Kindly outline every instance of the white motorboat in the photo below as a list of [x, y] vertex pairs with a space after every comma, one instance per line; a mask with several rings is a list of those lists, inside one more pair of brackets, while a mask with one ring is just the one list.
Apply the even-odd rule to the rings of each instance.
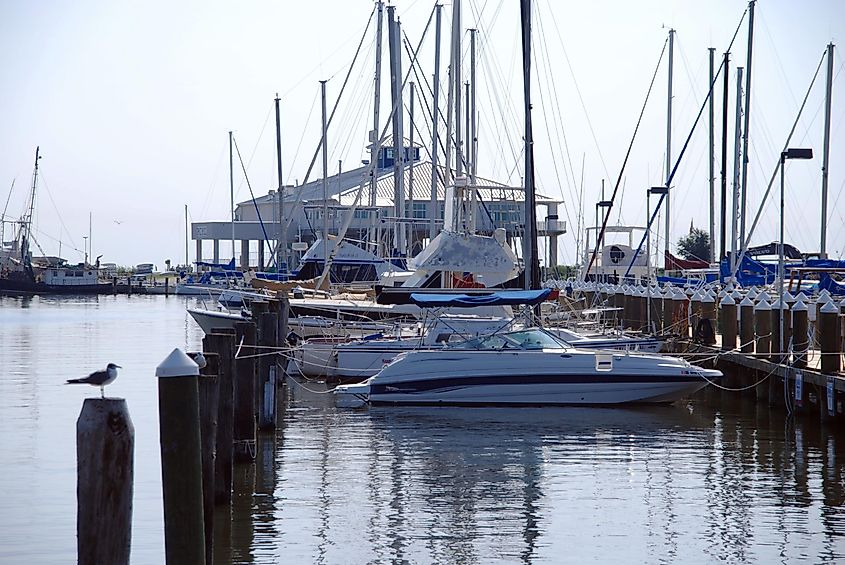
[[583, 334], [569, 329], [549, 327], [548, 331], [575, 347], [585, 349], [604, 349], [648, 353], [658, 353], [662, 350], [665, 340], [657, 337], [648, 337], [640, 338], [619, 334]]
[[510, 318], [486, 317], [459, 315], [444, 315], [432, 319], [427, 323], [402, 324], [395, 327], [389, 335], [375, 334], [356, 339], [349, 337], [316, 337], [305, 340], [293, 352], [294, 369], [308, 378], [330, 377], [348, 381], [359, 381], [373, 375], [400, 353], [425, 348], [442, 348], [448, 343], [463, 341], [494, 332], [510, 326], [514, 321]]
[[334, 391], [339, 406], [352, 407], [367, 404], [499, 405], [610, 405], [628, 403], [670, 403], [686, 397], [723, 376], [720, 371], [696, 367], [681, 359], [647, 354], [590, 350], [574, 348], [542, 329], [532, 328], [513, 332], [492, 334], [442, 349], [424, 350], [402, 353], [375, 375], [360, 384], [339, 385]]

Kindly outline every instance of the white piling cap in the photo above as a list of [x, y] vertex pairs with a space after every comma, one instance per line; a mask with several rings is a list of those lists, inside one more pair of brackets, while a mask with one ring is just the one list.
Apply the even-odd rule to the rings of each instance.
[[736, 303], [735, 299], [729, 294], [727, 294], [721, 299], [720, 304], [721, 306], [730, 305], [735, 305]]
[[179, 348], [175, 348], [156, 368], [156, 377], [168, 377], [199, 376], [199, 367], [190, 357]]
[[808, 311], [808, 308], [806, 304], [802, 300], [798, 299], [792, 306], [792, 311]]
[[770, 297], [767, 292], [763, 291], [762, 291], [755, 297], [758, 302], [767, 301], [765, 302], [770, 302]]
[[802, 290], [796, 297], [796, 301], [799, 300], [805, 303], [809, 301], [807, 296]]
[[763, 299], [756, 304], [754, 308], [755, 311], [766, 311], [771, 310], [771, 306], [767, 300]]
[[830, 292], [826, 289], [822, 289], [819, 293], [819, 297], [826, 296], [824, 297], [828, 297], [830, 296]]
[[704, 293], [704, 295], [701, 299], [702, 304], [703, 303], [715, 303], [716, 301], [715, 297], [710, 295], [709, 293]]
[[831, 301], [829, 301], [823, 305], [820, 311], [824, 313], [839, 313], [839, 308]]
[[754, 302], [754, 301], [747, 296], [740, 302], [740, 307], [753, 307], [755, 303]]

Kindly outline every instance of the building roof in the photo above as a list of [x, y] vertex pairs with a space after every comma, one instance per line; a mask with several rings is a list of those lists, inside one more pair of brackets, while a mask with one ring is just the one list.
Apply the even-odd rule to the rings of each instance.
[[[329, 199], [337, 201], [344, 206], [352, 206], [369, 166], [362, 166], [327, 178], [327, 190]], [[414, 162], [413, 171], [414, 176], [413, 193], [409, 190], [410, 163], [406, 163], [404, 169], [404, 182], [406, 199], [410, 199], [411, 193], [415, 200], [430, 200], [431, 188], [432, 162], [428, 161]], [[478, 177], [476, 185], [480, 197], [484, 202], [507, 201], [524, 201], [524, 188], [510, 186], [488, 179]], [[376, 169], [376, 205], [382, 207], [393, 207], [394, 185], [393, 167]], [[296, 187], [285, 187], [284, 192], [285, 202], [304, 201], [323, 201], [323, 193], [322, 178]], [[443, 182], [446, 167], [438, 166], [437, 200], [445, 200], [445, 186]], [[365, 181], [358, 206], [369, 206], [369, 182]], [[538, 204], [548, 203], [553, 204], [561, 201], [537, 193], [536, 198]], [[256, 204], [271, 203], [275, 198], [275, 190], [270, 194], [256, 198]], [[252, 199], [238, 203], [238, 206], [252, 206]]]

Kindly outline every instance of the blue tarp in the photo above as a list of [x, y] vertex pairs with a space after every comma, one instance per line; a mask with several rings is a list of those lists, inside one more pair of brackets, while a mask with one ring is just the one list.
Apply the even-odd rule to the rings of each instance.
[[199, 261], [195, 262], [197, 266], [206, 267], [213, 269], [219, 269], [228, 271], [232, 271], [236, 270], [235, 261], [233, 257], [228, 264]]
[[520, 305], [524, 304], [535, 305], [545, 300], [551, 294], [552, 289], [536, 290], [502, 291], [481, 294], [441, 294], [411, 293], [410, 298], [411, 302], [421, 307], [458, 307], [463, 308], [498, 305]]
[[819, 282], [817, 286], [819, 290], [824, 289], [834, 295], [845, 295], [845, 284], [835, 281], [828, 273], [822, 273]]

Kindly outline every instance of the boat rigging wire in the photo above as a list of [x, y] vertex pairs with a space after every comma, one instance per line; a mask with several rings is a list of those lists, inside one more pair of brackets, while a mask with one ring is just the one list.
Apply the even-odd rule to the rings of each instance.
[[634, 142], [656, 79], [668, 42], [668, 36], [664, 43], [656, 66], [632, 136], [615, 185], [610, 200], [610, 206], [604, 214], [601, 228], [596, 238], [595, 248], [591, 256], [585, 274], [585, 278], [589, 273], [591, 268], [597, 256], [600, 244], [604, 235], [609, 217], [623, 178], [624, 172], [633, 147]]
[[[264, 237], [264, 241], [270, 242], [269, 240], [263, 220], [253, 192], [243, 160], [236, 140], [233, 135], [233, 141], [244, 176], [245, 181], [249, 190]], [[274, 267], [276, 264], [276, 255], [274, 252], [272, 255]], [[263, 246], [263, 241], [258, 244]]]
[[[708, 94], [703, 100], [696, 117], [672, 169], [665, 183], [667, 190], [671, 187], [672, 181], [685, 154], [700, 119], [703, 114], [709, 98], [713, 95], [713, 91], [716, 83], [724, 68], [724, 59], [723, 59], [711, 82]], [[630, 274], [630, 270], [640, 251], [647, 237], [654, 219], [660, 211], [667, 194], [661, 194], [654, 211], [647, 224], [645, 232], [625, 272], [624, 277], [626, 277]], [[729, 53], [737, 36], [748, 10], [746, 9], [743, 13], [727, 49]], [[665, 236], [668, 241], [669, 237], [668, 232]]]

